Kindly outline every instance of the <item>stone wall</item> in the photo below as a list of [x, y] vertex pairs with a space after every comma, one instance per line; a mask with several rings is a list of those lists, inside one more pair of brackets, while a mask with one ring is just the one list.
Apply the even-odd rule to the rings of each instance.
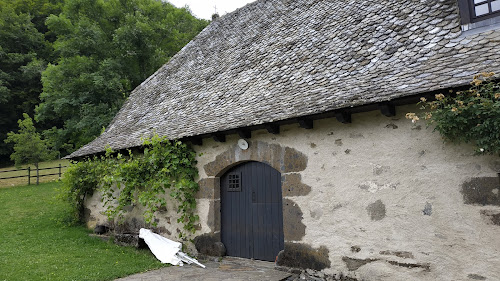
[[[374, 280], [500, 280], [500, 238], [500, 215], [499, 182], [496, 172], [500, 171], [500, 158], [492, 156], [475, 156], [470, 146], [462, 145], [458, 146], [444, 143], [439, 134], [424, 124], [413, 124], [404, 118], [405, 113], [416, 111], [416, 106], [397, 107], [397, 117], [386, 117], [377, 111], [352, 115], [352, 124], [342, 124], [333, 119], [314, 120], [314, 129], [304, 129], [295, 124], [282, 126], [279, 134], [271, 134], [264, 130], [253, 131], [249, 149], [244, 151], [237, 147], [238, 135], [228, 135], [224, 143], [204, 138], [202, 146], [193, 146], [201, 154], [198, 159], [200, 191], [198, 195], [199, 231], [189, 238], [202, 237], [199, 241], [220, 242], [220, 177], [231, 167], [248, 160], [265, 162], [282, 173], [282, 182], [285, 248], [282, 260], [290, 265], [303, 263], [329, 274], [343, 274], [357, 279]], [[159, 228], [164, 235], [174, 238], [181, 225], [176, 224], [174, 208], [160, 214]], [[88, 200], [89, 216], [95, 221], [104, 221], [96, 194]], [[303, 260], [293, 260], [297, 256], [302, 256]]]
[[[85, 204], [85, 215], [88, 229], [93, 229], [97, 225], [103, 225], [107, 226], [111, 233], [107, 233], [114, 235], [115, 241], [119, 244], [126, 244], [136, 246], [138, 240], [136, 236], [139, 234], [140, 228], [147, 228], [168, 238], [175, 241], [182, 242], [186, 247], [184, 251], [191, 254], [196, 254], [196, 250], [193, 243], [190, 243], [189, 240], [200, 234], [201, 231], [209, 229], [206, 224], [206, 220], [202, 219], [196, 226], [198, 232], [195, 234], [186, 233], [189, 235], [179, 239], [179, 232], [187, 233], [183, 229], [183, 224], [176, 221], [180, 217], [177, 211], [178, 203], [167, 194], [163, 197], [167, 200], [167, 206], [159, 210], [156, 214], [156, 226], [145, 223], [143, 217], [143, 209], [138, 206], [126, 206], [123, 219], [115, 219], [115, 221], [109, 221], [107, 217], [104, 213], [106, 209], [101, 201], [102, 198], [100, 192], [94, 192], [93, 196], [86, 199]], [[208, 210], [208, 203], [200, 201], [197, 206], [197, 211], [201, 214], [206, 214]], [[120, 241], [122, 239], [127, 241]]]
[[438, 133], [422, 124], [413, 124], [404, 117], [405, 113], [416, 111], [416, 106], [397, 107], [397, 117], [385, 117], [377, 111], [352, 115], [352, 124], [342, 124], [333, 119], [314, 120], [314, 128], [309, 130], [301, 128], [296, 124], [282, 126], [280, 134], [273, 135], [264, 130], [252, 132], [249, 149], [245, 151], [237, 148], [238, 135], [228, 135], [224, 144], [205, 138], [202, 146], [195, 146], [196, 151], [204, 154], [199, 159], [200, 183], [201, 188], [199, 202], [209, 206], [209, 211], [202, 216], [202, 233], [209, 233], [217, 238], [220, 231], [220, 195], [218, 177], [231, 167], [239, 163], [250, 160], [265, 162], [282, 173], [285, 250], [305, 256], [304, 264], [320, 264], [318, 268], [330, 274], [341, 272], [356, 278], [370, 280], [500, 280], [500, 238], [499, 181], [496, 174], [500, 169], [500, 158], [491, 156], [475, 156], [470, 146], [445, 144]]

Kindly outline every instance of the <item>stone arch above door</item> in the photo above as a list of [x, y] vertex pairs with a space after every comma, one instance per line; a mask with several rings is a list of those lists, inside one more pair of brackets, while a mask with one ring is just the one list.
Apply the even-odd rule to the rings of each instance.
[[[220, 178], [226, 171], [239, 164], [250, 161], [255, 161], [264, 163], [272, 167], [281, 173], [283, 204], [283, 213], [284, 233], [285, 241], [300, 241], [305, 234], [306, 227], [302, 222], [302, 212], [299, 206], [288, 197], [295, 196], [305, 196], [311, 191], [311, 187], [303, 183], [300, 172], [306, 169], [308, 160], [305, 154], [293, 148], [259, 141], [249, 141], [249, 148], [246, 150], [241, 150], [236, 144], [227, 150], [216, 156], [215, 160], [204, 165], [204, 170], [208, 177], [200, 179], [198, 183], [200, 188], [197, 194], [197, 199], [209, 199], [209, 210], [207, 223], [211, 231], [203, 235], [211, 237], [202, 241], [216, 241], [220, 242], [221, 218], [220, 213]], [[203, 253], [203, 249], [197, 249]]]
[[249, 148], [245, 150], [240, 149], [236, 144], [232, 147], [224, 152], [216, 156], [215, 160], [205, 165], [204, 170], [209, 177], [220, 177], [226, 171], [237, 164], [248, 161], [256, 161], [266, 163], [278, 171], [283, 174], [303, 171], [307, 166], [307, 156], [293, 148], [259, 141], [249, 141]]

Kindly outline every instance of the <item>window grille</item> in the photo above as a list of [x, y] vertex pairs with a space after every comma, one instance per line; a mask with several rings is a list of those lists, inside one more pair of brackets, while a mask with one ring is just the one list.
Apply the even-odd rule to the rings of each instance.
[[241, 190], [241, 174], [239, 173], [233, 173], [228, 175], [228, 191], [231, 192], [240, 192]]

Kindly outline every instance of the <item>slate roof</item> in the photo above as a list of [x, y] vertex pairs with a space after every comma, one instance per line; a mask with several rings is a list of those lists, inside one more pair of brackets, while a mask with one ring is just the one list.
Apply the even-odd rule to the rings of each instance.
[[69, 156], [76, 157], [102, 152], [107, 144], [116, 149], [141, 146], [141, 136], [150, 136], [154, 129], [160, 135], [175, 139], [277, 121], [341, 108], [385, 101], [439, 89], [469, 84], [473, 74], [483, 71], [500, 72], [500, 29], [469, 35], [461, 33], [457, 0], [259, 0], [222, 17], [209, 25], [166, 64], [134, 90], [117, 115], [102, 135]]

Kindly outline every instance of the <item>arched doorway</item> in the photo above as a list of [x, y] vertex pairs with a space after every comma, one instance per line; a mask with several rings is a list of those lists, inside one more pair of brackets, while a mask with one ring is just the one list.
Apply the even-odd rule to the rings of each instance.
[[284, 250], [283, 219], [281, 183], [281, 174], [269, 165], [259, 162], [246, 162], [228, 170], [221, 178], [221, 239], [225, 246], [227, 255], [269, 261], [274, 261], [279, 251]]

